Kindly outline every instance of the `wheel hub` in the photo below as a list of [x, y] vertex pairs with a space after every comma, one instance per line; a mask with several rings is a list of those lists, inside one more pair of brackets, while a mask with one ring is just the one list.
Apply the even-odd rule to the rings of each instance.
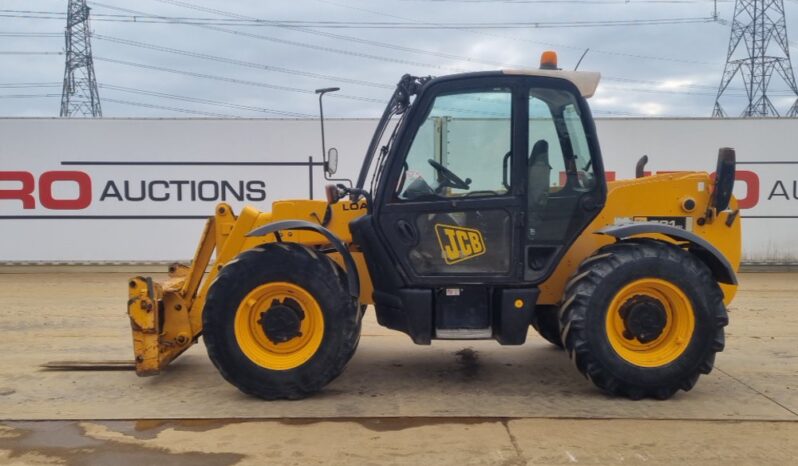
[[262, 313], [258, 322], [261, 326], [266, 337], [275, 344], [283, 343], [302, 335], [300, 330], [302, 321], [305, 316], [299, 304], [291, 298], [286, 298], [282, 303], [275, 299], [267, 310]]
[[667, 324], [667, 314], [665, 309], [661, 302], [653, 297], [642, 295], [636, 295], [624, 303], [619, 311], [624, 323], [624, 329], [623, 336], [629, 340], [636, 339], [643, 344], [651, 342], [655, 340], [661, 335]]

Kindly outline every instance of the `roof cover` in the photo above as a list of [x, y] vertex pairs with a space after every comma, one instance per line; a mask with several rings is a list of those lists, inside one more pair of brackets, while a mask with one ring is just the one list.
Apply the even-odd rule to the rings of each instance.
[[506, 74], [551, 77], [565, 79], [572, 82], [579, 90], [583, 97], [588, 98], [593, 96], [599, 83], [601, 75], [597, 72], [570, 71], [562, 70], [546, 70], [524, 69], [510, 69], [501, 71]]

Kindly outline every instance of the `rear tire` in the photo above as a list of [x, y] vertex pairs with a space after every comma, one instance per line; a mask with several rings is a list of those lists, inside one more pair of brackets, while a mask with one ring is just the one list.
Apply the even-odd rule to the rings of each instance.
[[257, 247], [242, 253], [223, 268], [210, 288], [203, 313], [203, 337], [210, 359], [225, 379], [245, 393], [265, 399], [300, 399], [317, 392], [339, 375], [354, 353], [359, 340], [362, 314], [349, 294], [344, 272], [327, 256], [307, 247], [293, 243], [274, 243]]
[[649, 239], [634, 239], [606, 246], [584, 261], [566, 287], [560, 312], [561, 336], [568, 354], [580, 372], [600, 388], [611, 394], [637, 399], [648, 397], [667, 399], [680, 389], [687, 391], [692, 388], [701, 374], [707, 374], [712, 370], [716, 353], [724, 349], [724, 329], [728, 320], [721, 290], [707, 266], [692, 254], [672, 244]]

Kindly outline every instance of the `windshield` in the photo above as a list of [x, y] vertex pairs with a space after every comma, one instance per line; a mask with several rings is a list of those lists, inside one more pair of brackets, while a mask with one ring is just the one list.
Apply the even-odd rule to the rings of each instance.
[[[397, 85], [396, 89], [389, 102], [378, 124], [368, 148], [356, 185], [357, 189], [364, 189], [369, 180], [369, 190], [373, 193], [378, 184], [384, 162], [396, 135], [396, 132], [400, 126], [411, 105], [411, 98], [416, 95], [421, 87], [431, 78], [427, 77], [419, 78], [408, 75], [404, 75]], [[399, 114], [400, 118], [394, 118]], [[384, 139], [388, 135], [387, 141]]]
[[374, 193], [382, 173], [382, 169], [388, 153], [394, 141], [396, 132], [404, 118], [404, 114], [397, 117], [395, 112], [383, 117], [378, 124], [373, 137], [372, 143], [374, 147], [370, 148], [361, 170], [360, 176], [357, 186], [370, 192]]

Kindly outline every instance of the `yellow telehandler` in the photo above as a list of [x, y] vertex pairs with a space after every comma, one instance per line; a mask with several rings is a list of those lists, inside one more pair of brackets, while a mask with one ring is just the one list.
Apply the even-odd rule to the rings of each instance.
[[[735, 151], [720, 148], [715, 173], [681, 172], [644, 176], [642, 158], [635, 178], [606, 182], [596, 130], [586, 101], [597, 89], [599, 73], [558, 70], [554, 53], [546, 52], [538, 70], [465, 73], [437, 78], [405, 76], [400, 80], [375, 131], [356, 182], [327, 186], [327, 200], [276, 200], [269, 213], [247, 206], [237, 213], [221, 203], [207, 223], [191, 265], [170, 266], [170, 279], [161, 284], [143, 276], [130, 279], [128, 308], [138, 375], [155, 375], [202, 336], [210, 359], [225, 379], [245, 393], [266, 399], [297, 399], [316, 393], [341, 373], [358, 345], [363, 314], [371, 304], [381, 325], [407, 334], [417, 344], [428, 345], [433, 339], [494, 339], [503, 346], [524, 344], [530, 324], [548, 341], [563, 348], [578, 370], [603, 391], [632, 399], [669, 397], [679, 390], [691, 390], [700, 375], [711, 372], [716, 353], [723, 350], [728, 304], [735, 296], [742, 243], [739, 213], [732, 191], [735, 175]], [[324, 159], [327, 177], [337, 170], [337, 152], [331, 150]]]

